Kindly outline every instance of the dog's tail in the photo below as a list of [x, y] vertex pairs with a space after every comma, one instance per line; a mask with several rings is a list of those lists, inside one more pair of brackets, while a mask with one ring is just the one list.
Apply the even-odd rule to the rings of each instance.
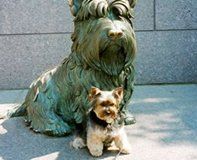
[[24, 104], [17, 106], [14, 108], [10, 110], [9, 110], [6, 112], [2, 114], [0, 114], [0, 119], [8, 119], [14, 117], [18, 117], [26, 115], [27, 111], [26, 112], [26, 108]]

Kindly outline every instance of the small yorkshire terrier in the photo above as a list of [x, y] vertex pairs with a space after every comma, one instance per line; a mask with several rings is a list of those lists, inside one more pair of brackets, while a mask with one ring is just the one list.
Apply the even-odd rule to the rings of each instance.
[[[121, 116], [119, 110], [119, 105], [121, 101], [123, 98], [123, 88], [121, 87], [115, 89], [111, 91], [102, 91], [98, 88], [94, 87], [92, 87], [89, 93], [89, 98], [91, 105], [90, 112], [89, 110], [88, 116], [86, 132], [87, 132], [87, 138], [86, 143], [89, 150], [91, 154], [92, 155], [97, 157], [102, 155], [104, 147], [110, 147], [113, 143], [118, 148], [121, 153], [125, 153], [126, 154], [130, 153], [130, 146], [128, 142], [127, 136], [125, 130], [124, 132], [124, 128], [123, 121], [121, 124]], [[81, 148], [85, 146], [85, 143], [83, 139], [79, 137], [77, 137], [73, 142], [72, 144], [74, 148]]]

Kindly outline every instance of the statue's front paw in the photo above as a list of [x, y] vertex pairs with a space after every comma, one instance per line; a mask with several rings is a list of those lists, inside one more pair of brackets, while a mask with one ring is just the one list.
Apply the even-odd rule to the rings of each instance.
[[136, 122], [136, 120], [134, 116], [127, 111], [123, 111], [122, 114], [123, 119], [124, 117], [124, 121], [125, 125], [129, 125], [137, 123]]
[[63, 136], [67, 135], [71, 133], [71, 129], [69, 125], [66, 123], [61, 122], [61, 123], [54, 124], [52, 125], [48, 125], [48, 126], [43, 132], [43, 133], [48, 135], [51, 136]]
[[127, 117], [126, 116], [124, 120], [125, 124], [125, 125], [129, 125], [137, 123], [136, 122], [136, 120], [134, 116], [130, 115]]

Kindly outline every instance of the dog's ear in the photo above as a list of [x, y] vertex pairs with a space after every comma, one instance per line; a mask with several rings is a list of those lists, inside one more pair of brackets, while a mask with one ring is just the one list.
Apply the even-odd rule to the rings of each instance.
[[128, 0], [131, 8], [134, 8], [137, 2], [137, 0]]
[[96, 17], [100, 17], [104, 16], [107, 12], [108, 3], [107, 0], [68, 0], [71, 12], [74, 15], [72, 16], [77, 16], [78, 12], [79, 12], [78, 18], [81, 19], [87, 18], [90, 15], [92, 15]]
[[70, 10], [73, 16], [76, 16], [77, 12], [79, 11], [79, 9], [81, 6], [83, 0], [68, 0], [69, 6], [70, 6]]
[[113, 90], [113, 94], [116, 99], [118, 99], [119, 103], [123, 98], [123, 87], [119, 87]]
[[134, 8], [137, 2], [137, 0], [113, 0], [112, 3], [112, 4], [121, 5], [125, 6], [126, 8], [130, 7], [132, 10]]
[[134, 18], [134, 8], [137, 1], [138, 0], [115, 0], [113, 1], [112, 1], [111, 5], [110, 3], [111, 8], [115, 14], [122, 16], [124, 16], [130, 18]]
[[100, 89], [95, 87], [91, 87], [91, 90], [90, 88], [88, 99], [91, 101], [97, 96], [101, 94], [101, 90]]

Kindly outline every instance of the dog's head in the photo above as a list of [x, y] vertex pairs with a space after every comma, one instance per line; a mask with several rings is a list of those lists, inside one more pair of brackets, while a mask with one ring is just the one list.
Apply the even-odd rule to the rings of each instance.
[[135, 5], [136, 0], [116, 0], [112, 1], [102, 0], [70, 0], [69, 2], [72, 14], [75, 16], [74, 22], [75, 24], [75, 28], [72, 37], [73, 42], [72, 51], [82, 63], [86, 64], [91, 67], [98, 70], [103, 71], [110, 75], [116, 75], [120, 74], [123, 69], [128, 66], [133, 62], [134, 56], [136, 52], [136, 44], [132, 21], [132, 12]]
[[99, 119], [102, 120], [106, 121], [107, 123], [111, 123], [117, 118], [119, 111], [119, 105], [123, 97], [123, 88], [121, 87], [115, 89], [111, 91], [102, 91], [98, 88], [94, 87], [92, 87], [89, 93], [89, 99], [91, 103], [92, 107], [93, 108], [91, 108]]

